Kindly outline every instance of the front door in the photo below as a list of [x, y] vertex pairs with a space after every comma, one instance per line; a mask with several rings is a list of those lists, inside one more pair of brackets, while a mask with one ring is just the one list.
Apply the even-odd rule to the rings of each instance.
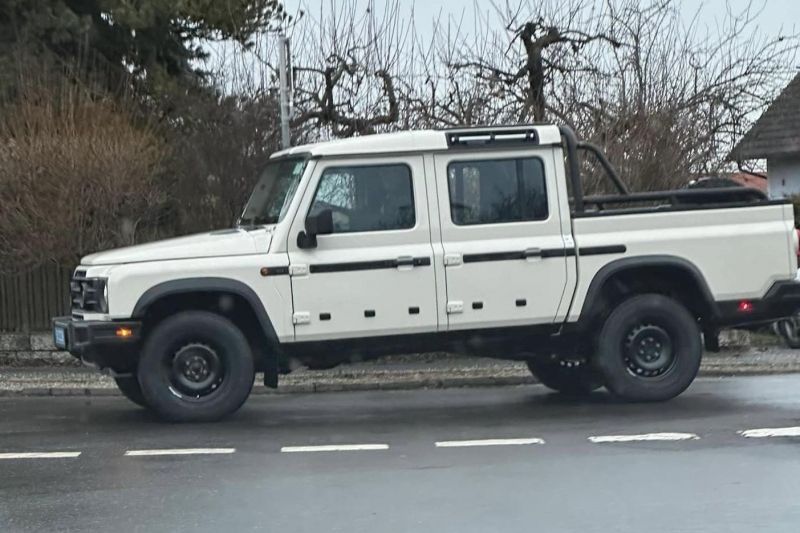
[[572, 252], [571, 244], [562, 234], [553, 153], [548, 147], [534, 150], [499, 152], [456, 152], [435, 156], [442, 241], [446, 279], [448, 330], [459, 330], [554, 323], [567, 285], [567, 255]]
[[[306, 195], [292, 224], [288, 243], [296, 341], [397, 335], [435, 331], [437, 327], [436, 289], [422, 156], [383, 158], [374, 161], [338, 159], [318, 161]], [[297, 244], [297, 235], [303, 230], [306, 216], [316, 214], [323, 210], [333, 211], [334, 234], [318, 236], [316, 248], [302, 250]]]

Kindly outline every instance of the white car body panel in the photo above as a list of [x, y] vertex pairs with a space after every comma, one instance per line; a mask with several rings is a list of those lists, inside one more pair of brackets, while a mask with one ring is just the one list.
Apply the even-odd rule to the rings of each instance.
[[[414, 192], [416, 222], [413, 228], [400, 230], [351, 233], [318, 236], [318, 248], [300, 250], [295, 239], [288, 239], [290, 268], [298, 273], [291, 276], [294, 311], [297, 315], [294, 340], [303, 341], [434, 332], [438, 327], [435, 277], [431, 267], [406, 267], [318, 272], [308, 271], [315, 265], [351, 265], [364, 262], [389, 261], [403, 257], [430, 259], [432, 255], [423, 156], [386, 156], [377, 161], [383, 165], [402, 165], [410, 167]], [[289, 235], [297, 235], [304, 227], [305, 213], [309, 210], [320, 175], [329, 167], [345, 167], [376, 163], [371, 159], [335, 158], [318, 162], [306, 190], [310, 193], [305, 195], [298, 211], [304, 216], [294, 216]], [[411, 307], [419, 309], [415, 315], [408, 312]], [[374, 316], [365, 316], [368, 311], [374, 312]], [[331, 317], [322, 319], [323, 313]]]
[[[540, 159], [543, 164], [548, 195], [548, 217], [544, 220], [511, 223], [457, 226], [451, 219], [447, 174], [448, 165], [455, 162], [465, 162], [486, 159], [486, 153], [448, 153], [434, 155], [439, 203], [439, 224], [445, 259], [445, 281], [447, 290], [448, 330], [492, 328], [552, 323], [564, 319], [557, 314], [567, 291], [567, 256], [550, 258], [534, 257], [524, 260], [467, 262], [467, 258], [533, 249], [565, 249], [556, 176], [551, 148], [543, 147], [526, 153], [525, 157]], [[492, 151], [491, 160], [512, 160], [520, 157], [519, 151], [500, 151]], [[548, 280], [544, 284], [536, 280]]]
[[[109, 284], [109, 313], [105, 319], [122, 319], [131, 317], [138, 301], [149, 289], [166, 282], [185, 279], [208, 278], [219, 278], [240, 282], [253, 290], [263, 305], [281, 342], [293, 340], [291, 289], [288, 276], [261, 276], [261, 268], [288, 267], [288, 257], [284, 254], [270, 254], [264, 253], [241, 256], [217, 257], [196, 259], [156, 261], [118, 265], [104, 272]], [[86, 277], [92, 277], [100, 273], [94, 268], [89, 268]], [[85, 315], [86, 319], [98, 318], [93, 315]]]
[[164, 240], [101, 252], [83, 257], [81, 264], [87, 266], [110, 265], [179, 259], [199, 259], [209, 257], [236, 256], [267, 253], [271, 238], [271, 230], [265, 228], [257, 231], [247, 231], [243, 229], [222, 230]]
[[[651, 210], [635, 214], [590, 214], [571, 218], [560, 132], [556, 126], [536, 126], [539, 144], [526, 148], [450, 152], [445, 131], [429, 131], [376, 135], [297, 147], [277, 153], [272, 157], [307, 156], [311, 158], [283, 219], [274, 226], [213, 232], [103, 252], [84, 257], [79, 268], [89, 277], [108, 278], [109, 312], [104, 315], [81, 313], [84, 320], [129, 319], [145, 292], [165, 282], [202, 278], [221, 278], [241, 283], [256, 293], [281, 343], [316, 341], [546, 324], [557, 325], [579, 320], [589, 287], [599, 270], [613, 261], [645, 256], [669, 256], [688, 261], [700, 272], [716, 301], [761, 298], [775, 281], [795, 279], [797, 242], [791, 205], [769, 204], [738, 207]], [[319, 236], [316, 249], [300, 249], [297, 244], [320, 174], [329, 165], [389, 164], [403, 163], [412, 169], [416, 222], [412, 229]], [[455, 226], [451, 220], [447, 180], [447, 163], [453, 160], [537, 156], [543, 161], [548, 194], [549, 218], [541, 221], [475, 226]], [[532, 248], [565, 250], [564, 256], [514, 261], [446, 265], [456, 255], [498, 253]], [[430, 266], [338, 271], [334, 273], [313, 273], [308, 266], [379, 261], [402, 257], [430, 258]], [[577, 249], [624, 245], [625, 253], [581, 256]], [[288, 275], [270, 275], [269, 268], [288, 268]], [[448, 312], [449, 305], [459, 302], [464, 306], [460, 312]], [[471, 308], [477, 300], [483, 303], [483, 309]], [[321, 320], [322, 314], [334, 315], [335, 319]], [[513, 305], [524, 298], [526, 306]]]
[[[579, 247], [624, 244], [627, 248], [626, 258], [651, 255], [676, 257], [690, 262], [701, 272], [715, 301], [760, 298], [775, 281], [792, 279], [797, 268], [793, 240], [794, 231], [792, 205], [766, 205], [743, 208], [703, 209], [581, 218], [574, 219], [575, 237]], [[576, 321], [580, 314], [589, 285], [597, 272], [610, 261], [621, 257], [601, 255], [579, 258], [578, 264], [580, 275], [568, 321]]]

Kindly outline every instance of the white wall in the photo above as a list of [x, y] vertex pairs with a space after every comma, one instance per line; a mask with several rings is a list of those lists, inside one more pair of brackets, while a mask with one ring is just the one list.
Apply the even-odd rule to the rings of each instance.
[[767, 159], [768, 187], [768, 193], [771, 198], [780, 198], [793, 195], [800, 194], [800, 154], [792, 156], [772, 157]]

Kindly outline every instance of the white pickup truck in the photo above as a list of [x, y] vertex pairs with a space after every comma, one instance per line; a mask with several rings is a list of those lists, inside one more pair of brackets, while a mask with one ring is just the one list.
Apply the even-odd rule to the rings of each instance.
[[[84, 258], [71, 280], [72, 316], [54, 319], [54, 342], [79, 358], [112, 374], [125, 396], [173, 421], [215, 420], [236, 411], [249, 396], [257, 370], [263, 372], [265, 384], [272, 387], [293, 359], [316, 369], [391, 353], [446, 351], [523, 360], [544, 385], [563, 392], [586, 393], [604, 385], [612, 394], [631, 401], [662, 401], [680, 394], [695, 379], [703, 352], [702, 335], [727, 326], [752, 324], [786, 316], [800, 307], [800, 283], [795, 282], [797, 239], [791, 205], [742, 187], [630, 194], [599, 150], [578, 140], [568, 127], [539, 125], [383, 134], [297, 147], [274, 154], [235, 228], [99, 253]], [[587, 197], [582, 188], [580, 150], [592, 151], [619, 194]]]

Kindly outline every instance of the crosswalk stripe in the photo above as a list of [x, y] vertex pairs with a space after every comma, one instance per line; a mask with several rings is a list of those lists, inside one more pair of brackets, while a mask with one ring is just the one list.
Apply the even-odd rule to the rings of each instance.
[[516, 438], [512, 439], [494, 439], [472, 440], [450, 441], [440, 441], [435, 443], [435, 447], [445, 448], [468, 447], [499, 446], [525, 445], [544, 444], [544, 440], [540, 438]]
[[155, 449], [129, 450], [125, 452], [125, 456], [139, 457], [144, 456], [159, 456], [182, 455], [207, 455], [230, 454], [235, 453], [236, 449], [234, 448], [186, 448], [182, 449]]
[[82, 452], [24, 452], [20, 453], [0, 453], [0, 459], [46, 459], [69, 458], [76, 458], [80, 456]]
[[367, 451], [384, 450], [389, 449], [389, 444], [344, 444], [342, 445], [323, 445], [301, 446], [285, 446], [281, 448], [281, 452], [286, 453], [322, 452], [345, 451]]
[[697, 435], [692, 433], [647, 433], [649, 434], [627, 435], [617, 435], [595, 436], [591, 436], [587, 439], [593, 443], [618, 443], [644, 441], [670, 441], [697, 440], [701, 438]]
[[739, 432], [740, 435], [747, 438], [758, 438], [781, 437], [800, 437], [800, 427], [783, 427], [779, 428], [765, 428], [744, 430]]

